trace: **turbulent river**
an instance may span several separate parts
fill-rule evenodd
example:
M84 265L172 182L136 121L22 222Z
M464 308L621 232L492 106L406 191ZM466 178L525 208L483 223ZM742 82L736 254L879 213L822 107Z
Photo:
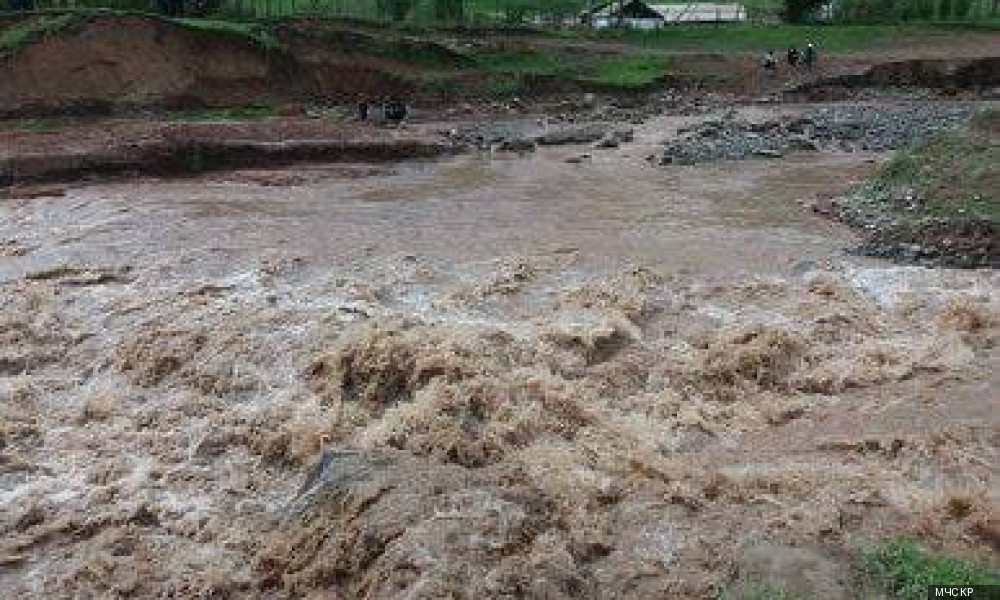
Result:
M830 549L872 537L913 534L975 553L990 543L981 532L998 509L1000 277L995 273L901 267L850 255L854 232L811 215L804 202L841 193L873 172L879 156L826 153L698 166L656 166L644 159L682 119L662 118L639 127L634 142L617 149L544 148L531 155L468 155L438 161L387 165L347 164L223 172L186 179L148 179L77 184L59 196L0 201L0 595L32 597L635 597L707 596L733 573L748 542ZM323 450L345 451L341 470L369 483L341 483L335 503L303 483ZM830 582L829 597L849 594Z

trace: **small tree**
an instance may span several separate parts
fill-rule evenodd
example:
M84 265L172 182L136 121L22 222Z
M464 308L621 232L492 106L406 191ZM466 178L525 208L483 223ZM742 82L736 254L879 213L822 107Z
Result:
M465 0L434 0L433 6L435 19L439 21L450 22L458 22L462 21L465 13Z
M413 4L413 0L378 0L377 6L380 18L388 18L393 21L404 21L411 9Z
M827 3L827 0L785 0L785 18L788 22L795 23L803 23L808 21L813 15L815 11Z

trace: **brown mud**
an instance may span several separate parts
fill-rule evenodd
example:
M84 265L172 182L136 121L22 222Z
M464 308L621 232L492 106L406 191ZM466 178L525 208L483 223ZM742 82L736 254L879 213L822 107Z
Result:
M907 535L953 552L988 558L993 549L1000 461L1000 280L995 272L896 267L846 254L854 233L804 211L802 202L864 180L877 156L825 153L694 167L650 165L642 158L690 118L667 117L637 128L634 142L609 150L548 146L525 158L512 153L473 154L424 163L350 163L226 171L180 180L153 178L67 185L57 194L0 199L0 595L25 597L492 598L710 597L745 572L788 578L789 567L751 558L795 555L823 573L850 573L850 548L867 539ZM810 578L792 582L818 598L858 597L851 576Z
M276 166L299 162L322 162L393 161L436 157L457 152L458 146L440 135L430 132L361 126L340 120L297 117L278 117L259 122L219 122L187 123L151 120L101 120L89 125L65 126L42 132L0 131L0 183L10 186L121 174L142 174L153 175L192 174L233 167Z
M838 97L849 98L856 90L890 88L920 88L938 90L956 94L963 89L991 93L1000 86L1000 56L945 58L923 58L888 61L818 77L798 84L785 92L786 97L804 100L832 100Z
M275 47L240 33L193 28L155 17L102 15L85 17L67 28L0 59L0 116L107 113L144 108L224 107L312 100L353 100L358 95L375 96L393 93L412 93L414 88L401 74L408 70L405 59L380 58L364 52L366 35L346 30L335 31L324 43L314 40L308 25L286 33L286 39L270 41ZM392 48L403 57L410 50L402 41ZM437 47L437 53L448 53L444 47Z

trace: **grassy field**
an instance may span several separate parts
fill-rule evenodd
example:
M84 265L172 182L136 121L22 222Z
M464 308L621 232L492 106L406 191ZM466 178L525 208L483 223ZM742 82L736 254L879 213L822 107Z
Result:
M715 52L781 50L810 42L815 43L821 52L838 53L890 46L906 38L920 38L933 45L935 39L945 40L961 33L971 27L978 29L991 27L985 24L976 26L957 24L900 24L896 25L852 25L818 26L775 25L767 26L681 27L645 32L624 30L563 34L567 37L586 36L594 40L617 41L651 49ZM1000 31L1000 23L991 28Z
M495 75L509 78L530 77L546 77L571 81L624 91L645 89L654 84L670 72L671 60L667 57L639 53L610 58L598 58L583 56L574 57L547 51L495 51L476 54L474 59L479 68Z

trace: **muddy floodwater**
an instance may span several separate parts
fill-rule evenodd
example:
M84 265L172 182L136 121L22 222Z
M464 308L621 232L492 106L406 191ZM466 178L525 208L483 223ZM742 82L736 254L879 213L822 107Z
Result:
M89 186L72 190L66 198L12 213L14 230L24 242L40 247L22 262L3 266L6 276L68 258L99 264L119 264L170 269L174 277L219 276L254 268L261 258L301 259L312 268L362 268L402 253L448 265L464 265L511 256L577 252L581 270L595 274L636 262L672 272L688 269L706 273L783 272L795 262L830 258L852 242L849 233L812 218L799 204L819 192L843 190L871 170L868 157L851 155L667 169L644 161L671 122L666 118L624 149L591 151L582 164L566 164L564 159L582 154L580 147L545 150L524 159L511 154L467 156L452 160L378 168L363 166L214 174L200 179ZM30 219L28 228L18 227L17 218Z
M861 540L908 534L970 554L988 553L998 510L1000 279L994 272L903 268L849 254L856 233L812 215L803 203L843 193L877 168L878 155L822 153L698 166L658 166L645 159L682 120L663 118L637 128L635 141L616 149L544 148L533 154L473 154L423 163L322 165L220 172L184 179L144 179L74 184L61 196L0 201L0 595L25 597L600 598L707 597L749 566L739 564L746 544L804 548L839 567L837 551ZM849 582L822 578L804 583L832 598L852 598Z

